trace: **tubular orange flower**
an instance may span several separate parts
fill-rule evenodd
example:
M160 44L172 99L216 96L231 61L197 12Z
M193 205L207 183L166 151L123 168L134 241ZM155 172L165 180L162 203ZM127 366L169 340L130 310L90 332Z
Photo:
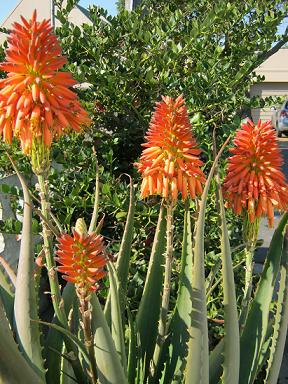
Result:
M102 236L93 234L89 235L87 233L77 230L77 223L76 228L72 230L73 232L73 237L67 234L62 235L58 240L58 249L56 252L57 256L56 260L62 265L57 268L59 272L64 273L63 278L75 284L77 288L82 288L90 290L97 290L97 281L104 277L107 273L103 269L107 262L105 255L103 240Z
M187 111L183 98L180 96L175 100L169 97L162 97L162 101L157 103L152 118L148 132L146 136L147 143L141 145L147 148L143 150L139 163L135 164L142 176L141 197L144 198L150 195L158 194L165 198L169 197L176 200L180 191L182 195L182 199L186 199L189 193L191 198L195 198L197 194L201 196L202 190L202 184L205 183L205 177L201 169L202 162L198 156L202 150L197 148L197 144L192 134Z
M248 119L237 132L234 141L236 147L229 150L233 154L228 160L228 170L227 175L224 181L224 192L229 204L238 216L247 210L248 216L251 223L262 215L267 215L270 228L273 226L274 216L274 208L281 210L286 210L288 206L288 188L284 175L281 171L283 160L276 139L276 134L270 122L262 122L259 120L256 127L252 121Z
M0 68L8 73L7 78L0 81L0 131L5 141L11 143L13 136L19 137L24 154L30 154L32 147L33 138L42 138L44 145L50 147L53 138L58 138L65 132L70 129L77 131L81 130L81 125L87 125L90 121L87 112L82 108L75 93L67 88L76 83L69 72L57 72L66 63L66 59L61 55L61 48L48 19L40 22L36 20L36 10L29 22L21 16L22 24L15 22L8 38L8 48L6 52L6 62L0 64Z

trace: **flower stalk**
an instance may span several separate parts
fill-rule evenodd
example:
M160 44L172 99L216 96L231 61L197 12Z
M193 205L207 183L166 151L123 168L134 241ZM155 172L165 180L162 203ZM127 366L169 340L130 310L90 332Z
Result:
M92 384L97 384L97 367L94 353L93 336L92 338L91 321L90 294L85 286L84 288L80 288L76 289L76 291L79 301L80 306L79 308L82 318L82 326L84 335L84 339L85 345L88 351L90 362L90 372L89 372Z
M56 269L56 265L52 253L52 241L51 232L46 223L43 221L42 224L43 229L42 233L43 239L43 246L50 287L51 297L55 314L62 325L67 325L67 319L65 314L64 309L61 304L61 294ZM43 216L46 220L45 221L49 221L50 217L49 210L50 212L50 205L48 200L49 190L47 178L45 173L37 175L39 186L39 194L41 205L41 212Z
M169 198L166 203L167 209L167 219L166 242L166 247L164 281L162 300L160 312L160 316L157 339L152 361L151 366L150 372L151 378L155 378L160 357L162 348L167 334L167 322L169 307L170 296L171 286L171 279L173 256L173 201Z

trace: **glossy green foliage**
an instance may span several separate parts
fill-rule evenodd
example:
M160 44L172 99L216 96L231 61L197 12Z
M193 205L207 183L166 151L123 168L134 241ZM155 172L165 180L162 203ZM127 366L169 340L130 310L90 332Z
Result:
M140 146L155 102L164 94L175 96L183 93L192 115L200 114L203 118L198 133L208 158L212 158L209 146L212 141L210 134L215 124L220 127L218 138L220 142L223 131L227 131L227 123L232 121L237 111L242 109L246 111L251 101L248 95L250 84L261 78L256 76L254 70L270 55L269 50L278 40L283 46L287 39L277 35L277 29L287 12L287 3L281 0L271 1L267 0L259 1L232 2L199 0L177 1L152 0L142 2L143 6L132 12L122 11L114 17L109 16L103 9L95 6L89 10L93 25L84 24L82 29L67 22L67 13L57 13L64 25L57 29L64 51L68 58L69 68L80 82L88 82L92 87L82 93L84 99L90 103L96 127L103 136L111 143L114 153L119 161L120 170L126 170L140 153ZM112 131L114 136L106 135L105 130ZM255 106L259 105L259 101L253 101Z

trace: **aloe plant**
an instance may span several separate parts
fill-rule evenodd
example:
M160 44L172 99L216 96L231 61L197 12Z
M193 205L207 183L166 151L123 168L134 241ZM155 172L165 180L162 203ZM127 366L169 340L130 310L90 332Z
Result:
M236 135L234 152L236 157L228 161L228 172L223 185L224 197L236 213L246 217L245 242L247 247L246 276L244 298L238 314L233 270L241 264L233 266L222 191L217 170L219 158L228 142L228 138L216 157L206 181L199 156L200 152L190 126L188 112L182 95L175 99L167 96L156 104L140 160L135 164L142 177L140 196L143 200L152 195L159 195L160 211L143 292L138 308L131 311L126 299L129 286L129 267L134 234L134 214L137 201L132 180L130 177L130 200L126 223L118 255L110 259L101 230L104 219L98 220L99 205L101 201L98 163L96 158L95 202L88 230L84 218L78 218L71 234L65 232L65 228L52 211L49 200L50 147L54 138L66 133L68 127L78 131L81 124L89 124L90 119L68 86L75 84L69 73L58 72L66 60L60 57L60 46L47 21L38 23L35 11L30 21L22 19L23 25L15 24L7 56L6 71L21 69L19 77L12 71L1 83L1 130L8 141L14 136L19 136L24 153L28 155L37 178L43 241L44 266L47 270L54 313L53 321L49 323L40 321L38 314L38 277L35 268L32 238L32 209L35 198L29 190L12 159L10 159L22 186L24 198L24 211L21 244L16 279L8 265L2 262L0 268L0 379L2 383L65 384L73 382L83 384L253 384L267 359L265 383L276 384L287 331L287 231L288 213L284 214L270 244L264 268L254 294L252 276L253 254L260 216L266 213L271 226L275 206L287 210L288 201L286 181L280 170L281 158L274 133L269 124L258 122L257 127L249 120ZM208 194L215 172L216 174L220 247L219 259L206 282L204 235ZM209 343L206 295L211 293L217 284L223 284L224 337L209 354ZM170 299L172 270L175 259L174 234L182 236L181 263L175 306ZM179 228L173 220L180 196L184 203L183 233L179 235ZM108 292L106 302L102 303L103 297L98 294L99 280L106 278ZM276 303L273 297L276 279L280 271L280 281ZM40 334L40 324L47 326L49 330L47 337ZM19 35L31 36L22 40L27 49L19 48ZM193 200L198 208L193 223L191 217ZM68 282L64 288L59 286L58 273ZM217 272L222 277L213 284Z

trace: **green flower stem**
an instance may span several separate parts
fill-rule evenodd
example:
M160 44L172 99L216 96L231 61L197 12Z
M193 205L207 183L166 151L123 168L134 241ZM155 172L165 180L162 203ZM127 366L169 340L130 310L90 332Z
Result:
M61 324L66 328L67 324L67 319L66 315L64 311L63 305L61 305L61 294L58 279L57 273L55 269L56 265L53 257L52 250L52 245L51 232L46 223L43 220L43 235L44 251L50 286L50 289L53 306L56 316ZM44 218L49 222L49 213L48 190L48 184L46 178L44 174L37 175L39 184L39 192L41 204L41 212Z
M90 374L91 376L91 380L92 384L97 384L97 367L94 353L94 349L92 333L91 326L91 312L90 297L85 288L76 289L80 304L80 312L82 316L82 322L83 320L82 329L83 327L85 345L87 348L90 360L91 368Z
M56 269L56 265L54 260L52 251L53 247L52 242L51 232L46 223L50 218L50 211L48 197L49 192L47 178L47 172L45 172L36 174L39 182L39 193L41 205L41 212L46 221L42 223L43 231L43 238L44 248L43 246L46 262L46 266L48 273L51 297L55 314L59 322L65 329L69 329L67 317L64 308L64 304L61 297L61 293ZM81 382L86 383L81 366L78 359L71 359L70 362L76 378ZM67 352L73 352L77 357L75 349L71 341L67 337L63 337Z
M165 267L164 282L162 300L158 330L158 334L156 342L156 346L154 352L150 370L150 375L154 382L156 374L161 352L167 333L167 320L169 307L171 284L172 261L173 259L173 202L169 199L167 202L167 219L166 242L166 248Z
M251 297L253 286L253 271L254 263L253 259L254 251L254 247L250 246L252 247L246 247L245 250L245 282L244 293L241 307L241 312L239 322L240 327L240 331L241 331L246 321L247 316L248 312L249 304Z
M260 219L256 218L251 224L249 217L248 212L244 218L243 229L243 233L244 241L246 245L245 252L245 283L244 292L240 317L239 322L241 332L245 324L248 312L249 305L252 293L253 287L253 271L254 263L253 258L256 244L258 236L259 230Z

